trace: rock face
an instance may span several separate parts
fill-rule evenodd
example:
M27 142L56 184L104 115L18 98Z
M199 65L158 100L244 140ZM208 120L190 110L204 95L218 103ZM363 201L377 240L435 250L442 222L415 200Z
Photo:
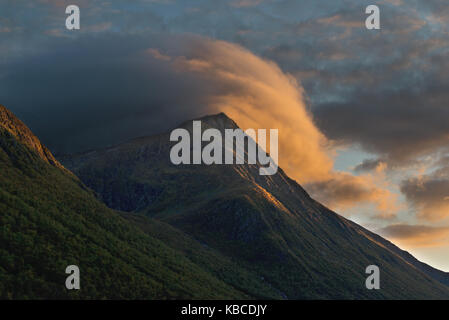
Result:
M138 217L150 217L184 232L209 248L219 252L257 276L282 296L292 299L360 299L449 298L449 288L445 285L448 275L420 262L388 241L333 212L311 198L301 186L289 177L279 168L278 173L272 176L259 176L259 165L172 165L168 154L173 143L169 141L169 133L140 138L114 147L66 157L59 160L69 168L110 207L131 212ZM236 123L223 114L201 118L203 129L216 128L220 130L237 127ZM373 264L379 266L381 273L381 290L367 290L365 286L365 268ZM191 130L193 122L189 121L179 126ZM140 223L141 228L148 230L144 223Z
M17 140L36 152L44 161L54 166L62 169L63 167L54 157L52 154L40 141L24 123L20 120L11 112L7 108L0 104L0 126L14 136Z

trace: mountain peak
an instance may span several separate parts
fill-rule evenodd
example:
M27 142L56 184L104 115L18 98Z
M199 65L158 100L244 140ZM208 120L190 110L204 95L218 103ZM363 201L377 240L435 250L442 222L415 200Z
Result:
M203 129L212 128L217 129L224 132L224 129L237 129L239 128L235 121L233 120L224 113L220 111L220 113L208 115L193 119L184 122L179 126L188 130L191 130L193 121L201 121Z
M4 106L0 104L0 129L6 130L10 134L14 136L18 141L37 153L44 161L56 167L63 169L65 169L54 157L52 154L40 141L24 123L20 120L9 110Z
M217 114L207 115L197 120L201 120L203 124L204 123L211 127L213 127L219 129L235 129L239 128L235 121L233 120L224 113L222 112L221 112Z

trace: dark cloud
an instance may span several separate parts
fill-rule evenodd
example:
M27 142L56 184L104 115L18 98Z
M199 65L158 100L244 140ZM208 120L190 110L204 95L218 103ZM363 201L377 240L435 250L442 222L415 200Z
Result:
M432 153L447 146L449 141L449 86L431 85L421 89L401 90L397 92L381 92L377 94L356 95L349 101L338 103L330 103L321 105L314 112L318 124L330 138L347 142L359 143L367 150L384 156L390 160L397 161L406 161L425 154Z
M449 167L442 167L429 174L422 175L418 177L412 178L402 181L401 186L401 192L405 195L407 199L418 212L418 217L429 220L436 220L447 219L449 216Z
M397 225L391 225L380 229L381 233L387 236L397 238L406 238L415 237L418 235L425 235L431 233L443 231L449 233L449 227L437 227L421 225L417 225L395 224Z
M139 135L152 134L169 128L185 120L203 113L205 107L201 100L211 88L201 87L186 74L182 76L172 72L159 60L144 52L148 47L162 45L165 41L157 36L147 38L113 35L99 38L86 37L75 40L58 40L49 44L49 50L44 54L22 59L4 66L2 71L0 93L3 103L25 121L46 144L57 152L69 152L122 141Z
M357 172L362 172L371 171L376 169L385 164L384 160L380 159L365 159L365 160L354 168L354 171Z

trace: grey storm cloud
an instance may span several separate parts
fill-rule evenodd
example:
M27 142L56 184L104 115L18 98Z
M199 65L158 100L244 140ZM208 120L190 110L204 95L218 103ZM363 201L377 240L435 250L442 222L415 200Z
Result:
M30 51L45 54L49 49L53 51L55 64L62 64L67 55L75 65L81 65L67 81L73 84L77 75L92 90L92 81L99 88L112 88L123 79L128 79L120 93L110 89L111 100L97 90L96 102L106 102L113 106L124 101L127 92L132 93L127 99L131 103L144 96L155 111L166 103L177 103L176 98L195 90L187 81L176 89L179 94L156 98L150 92L169 80L170 75L159 74L160 82L147 75L162 66L147 61L142 62L142 69L148 68L139 76L149 84L144 88L130 77L131 68L139 69L136 57L117 57L122 50L139 47L138 37L147 37L146 47L157 47L159 40L152 44L152 34L172 34L189 32L239 44L259 55L274 61L286 72L293 75L305 89L310 109L322 131L332 140L359 144L365 149L397 164L444 146L447 129L448 73L448 10L445 0L375 1L360 1L342 0L326 1L266 0L246 2L238 1L137 1L132 5L124 2L108 3L104 1L80 1L83 25L78 36L64 30L64 7L70 0L40 0L28 5L10 1L0 4L0 26L9 31L0 34L0 57L28 56ZM372 33L364 28L365 6L376 3L381 9L381 30ZM0 73L0 77L19 64L22 74L36 72L45 64L37 56L15 63L10 62ZM65 93L69 94L55 78L55 72L63 73L49 62L45 74L40 73L41 85L48 80L50 85ZM161 122L156 121L153 127L156 131L166 120L163 112L153 112L161 115ZM93 76L87 77L80 74L90 62ZM120 119L116 111L111 110L108 117ZM140 108L130 107L137 118ZM80 88L78 102L85 91ZM10 83L7 90L16 90ZM119 42L123 43L123 48L117 48ZM30 16L31 9L37 18ZM33 120L30 114L21 113ZM19 83L17 88L27 88ZM67 51L77 52L77 56Z
M206 96L208 91L213 89L204 85L200 86L187 74L180 76L172 72L157 60L143 52L150 46L163 45L164 40L156 36L145 38L113 35L100 38L86 38L67 40L62 39L49 44L49 50L45 53L24 58L8 64L2 68L0 95L3 103L25 121L46 144L56 152L71 152L118 142L141 135L153 134L168 129L185 120L204 113L201 97ZM181 42L174 41L172 47L181 46Z
M383 92L355 95L351 100L339 103L329 103L321 105L313 111L318 125L327 136L335 140L341 140L346 142L359 143L367 150L381 155L394 163L411 161L416 157L432 153L441 148L447 147L449 140L449 87L444 84L431 84L422 88L413 88L390 92Z

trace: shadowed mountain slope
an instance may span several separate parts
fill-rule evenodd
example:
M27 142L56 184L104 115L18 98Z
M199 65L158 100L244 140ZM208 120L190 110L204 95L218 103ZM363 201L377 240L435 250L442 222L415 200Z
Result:
M100 199L110 207L134 213L128 216L147 233L154 234L157 228L149 227L144 217L150 217L184 232L190 237L221 254L262 279L285 298L294 299L418 299L449 298L449 288L441 283L447 283L448 275L420 262L388 241L333 212L311 198L301 186L285 174L281 168L274 176L259 176L259 165L173 165L170 161L169 154L172 144L167 133L154 136L139 138L117 146L61 158L61 162L78 175L83 182L95 191ZM236 123L223 114L201 118L203 128L216 128L223 132L224 128L237 128ZM379 266L381 273L381 290L367 290L365 286L365 267L373 264ZM191 131L193 122L189 121L180 126Z
M139 216L139 224L147 226L142 231L128 214L125 220L119 212L108 208L94 197L93 192L83 185L80 180L60 165L24 124L5 108L1 106L0 137L0 299L58 299L77 298L141 299L239 299L256 297L281 298L280 294L257 278L222 255L204 246L189 236L166 224ZM68 291L65 287L65 268L72 264L80 267L81 289ZM183 247L187 242L191 249Z

